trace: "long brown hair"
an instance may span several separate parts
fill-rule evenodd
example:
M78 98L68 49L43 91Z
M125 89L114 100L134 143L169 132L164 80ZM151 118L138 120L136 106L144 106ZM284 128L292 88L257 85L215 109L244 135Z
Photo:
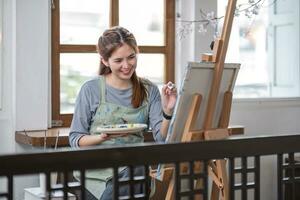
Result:
M136 54L140 52L139 51L136 40L133 34L126 29L120 26L116 26L106 30L99 38L97 48L100 55L106 62L114 51L126 43L128 45L134 50ZM131 77L132 85L133 85L132 90L132 96L131 103L134 108L141 106L144 101L147 97L147 90L143 82L145 82L135 74L137 73L135 71ZM100 68L99 75L105 75L111 73L111 69L107 66L100 60Z

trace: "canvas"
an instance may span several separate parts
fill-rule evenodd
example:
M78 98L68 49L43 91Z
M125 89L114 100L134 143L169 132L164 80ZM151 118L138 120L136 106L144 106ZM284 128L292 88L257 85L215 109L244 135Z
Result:
M187 68L181 85L179 89L177 103L175 107L174 113L169 127L168 134L166 141L167 143L176 142L180 142L181 140L185 124L189 115L189 111L193 96L193 94L197 93L202 95L202 100L199 113L198 114L195 129L200 130L202 129L205 117L206 109L208 103L209 93L211 86L213 78L214 63L206 62L190 62ZM235 83L240 66L240 64L232 63L226 63L224 66L223 74L221 82L214 115L213 120L213 128L217 128L222 108L223 98L225 91L233 91Z

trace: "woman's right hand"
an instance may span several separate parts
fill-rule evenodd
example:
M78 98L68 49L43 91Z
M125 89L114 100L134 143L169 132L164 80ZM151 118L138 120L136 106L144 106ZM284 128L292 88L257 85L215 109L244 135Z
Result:
M117 133L111 134L103 133L99 134L103 136L100 136L103 138L103 142L104 141L115 138L120 137L125 137L129 135L129 134L125 132L123 133L119 133L115 134Z
M102 134L92 135L85 135L80 138L78 142L78 144L80 147L83 146L89 146L98 145L105 141L109 140L110 139L112 138L107 134L105 133L100 133Z
M109 135L105 133L101 133L100 136L99 134L101 142L103 142L107 140L111 139Z
M176 104L177 98L177 90L175 86L176 85L171 82L169 82L163 86L162 89L162 106L163 112L167 114L168 115L172 115L174 108Z
M89 146L98 145L105 141L118 137L124 137L128 136L128 133L113 134L101 133L102 134L92 135L85 135L79 139L79 146Z

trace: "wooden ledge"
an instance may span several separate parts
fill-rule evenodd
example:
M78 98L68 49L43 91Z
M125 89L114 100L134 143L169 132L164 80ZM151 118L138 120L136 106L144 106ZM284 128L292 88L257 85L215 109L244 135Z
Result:
M44 147L44 145L47 147L55 147L57 142L57 147L65 147L69 146L69 138L68 140L69 132L70 128L50 128L52 129L44 130L35 130L17 131L15 134L15 141L21 144L24 144L29 145L35 147ZM244 133L244 127L242 126L230 126L228 130L229 131L229 135L243 135ZM153 140L152 135L149 131L144 134L145 138L145 142L152 142Z
M55 147L57 142L57 147L64 147L69 146L69 142L68 138L69 134L69 128L50 128L52 129L44 130L31 130L17 131L15 134L15 141L22 144L30 145L36 147L44 147L44 145L47 147Z
M241 125L233 125L228 127L228 132L230 136L233 135L243 135L244 133L244 131L245 127Z

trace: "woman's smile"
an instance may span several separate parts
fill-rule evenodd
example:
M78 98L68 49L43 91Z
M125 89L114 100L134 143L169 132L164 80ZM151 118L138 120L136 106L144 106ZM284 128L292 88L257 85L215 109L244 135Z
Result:
M131 68L125 68L127 69L122 68L121 67L120 72L124 74L125 75L131 75L131 74L133 67L129 67Z

